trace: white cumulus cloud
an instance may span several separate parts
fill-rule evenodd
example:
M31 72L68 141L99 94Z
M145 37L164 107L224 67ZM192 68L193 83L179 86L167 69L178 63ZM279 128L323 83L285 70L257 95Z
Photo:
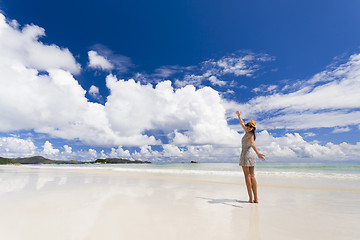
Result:
M26 157L31 156L35 154L37 149L35 145L31 139L23 139L15 137L1 137L0 140L0 156L3 157Z
M99 92L99 88L93 85L92 85L89 90L88 93L89 91L90 96L91 96L96 99L100 99L101 97Z
M73 56L68 49L59 47L55 45L46 45L38 40L45 35L45 30L42 28L35 25L27 25L21 29L18 28L18 25L10 24L7 22L4 15L0 13L0 63L4 61L15 68L23 66L36 69L43 71L47 71L48 69L57 68L65 70L75 74L79 73L81 69L80 64L78 64Z
M336 144L329 142L324 145L317 143L310 143L304 140L300 134L296 133L290 133L280 137L274 137L265 130L257 134L257 146L260 146L261 151L267 156L268 160L273 161L285 160L291 162L291 161L308 160L308 161L315 160L341 161L348 160L357 160L360 153L360 141L356 144L350 144L346 143Z
M55 156L59 154L60 152L60 150L52 147L54 146L48 141L46 141L43 146L43 149L42 153L43 155L48 157L49 156Z
M88 66L92 68L104 70L112 70L114 67L115 66L111 63L104 57L100 55L95 51L92 50L88 52L89 62Z
M88 52L89 62L89 66L93 68L100 69L107 71L114 70L117 72L122 73L127 72L129 68L134 66L132 63L130 58L122 55L116 54L105 46L101 44L96 44L92 46L92 50Z
M121 133L122 136L133 136L146 137L140 133L153 129L160 129L170 136L180 130L184 136L185 142L180 144L210 144L233 145L238 135L235 131L230 129L227 123L225 115L225 109L222 105L222 99L218 92L208 87L197 89L191 85L175 90L172 86L170 81L159 82L154 88L151 84L143 85L133 80L119 80L113 75L107 76L107 85L111 92L105 105L106 111L108 113L110 125L114 131ZM155 138L153 142L148 144L155 144Z

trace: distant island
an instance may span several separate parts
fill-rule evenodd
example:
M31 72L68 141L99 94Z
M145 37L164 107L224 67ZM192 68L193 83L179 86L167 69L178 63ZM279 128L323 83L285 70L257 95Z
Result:
M68 161L60 160L52 160L45 158L41 156L32 156L34 157L18 158L6 158L0 157L0 165L11 164L150 164L152 163L148 161L130 160L126 159L116 158L98 159L94 161L88 162L72 160Z
M152 163L148 161L132 160L124 159L112 158L109 158L105 159L98 159L92 163L99 164L145 164L150 164Z

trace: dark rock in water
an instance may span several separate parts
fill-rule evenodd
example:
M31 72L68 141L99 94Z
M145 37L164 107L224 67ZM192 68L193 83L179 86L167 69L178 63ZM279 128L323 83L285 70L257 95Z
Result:
M197 163L199 162L193 161L189 162L192 163Z

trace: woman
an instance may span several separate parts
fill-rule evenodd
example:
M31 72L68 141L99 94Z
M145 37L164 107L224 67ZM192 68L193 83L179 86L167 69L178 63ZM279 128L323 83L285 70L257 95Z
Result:
M246 185L249 197L249 203L258 203L257 189L257 185L254 173L254 169L256 162L256 158L254 154L251 149L252 148L255 152L260 160L265 161L265 155L261 154L258 150L255 144L255 140L256 138L255 133L256 127L256 123L254 120L250 120L248 123L244 124L239 111L235 111L239 119L240 123L242 127L246 132L242 139L242 150L240 158L240 162L239 164L242 168L244 173Z

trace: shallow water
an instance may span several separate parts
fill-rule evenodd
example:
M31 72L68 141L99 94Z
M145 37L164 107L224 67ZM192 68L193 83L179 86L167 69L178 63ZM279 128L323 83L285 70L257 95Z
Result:
M92 170L98 169L125 172L171 174L209 175L222 176L241 176L242 172L241 167L235 163L200 163L196 164L108 164L110 165L98 164L70 165L22 165L23 167L36 168L79 169L94 169ZM339 179L360 180L360 164L346 163L265 163L259 162L256 166L256 172L257 176L277 176L293 178L316 178L320 179L324 178L329 179ZM0 170L5 172L6 166L3 166Z

